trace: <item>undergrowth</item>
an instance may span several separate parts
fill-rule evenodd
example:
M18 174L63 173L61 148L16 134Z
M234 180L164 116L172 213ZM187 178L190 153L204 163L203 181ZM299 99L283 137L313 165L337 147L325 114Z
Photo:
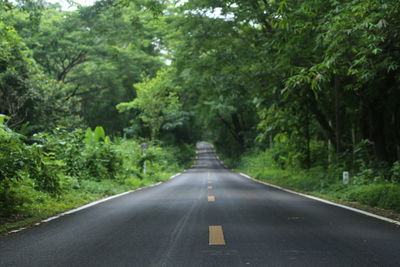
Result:
M55 129L51 132L38 133L31 137L24 136L8 128L4 123L6 117L2 116L0 122L0 232L29 223L84 204L97 199L167 180L171 176L187 166L194 152L193 147L171 147L149 142L145 149L138 141L116 138L112 140L106 136L102 127L97 127L94 131L90 129L69 131L62 128ZM184 151L185 158L174 156L180 154L180 150ZM146 171L142 168L146 162Z
M342 169L326 169L319 167L308 170L290 168L284 169L280 168L279 164L275 163L273 157L269 151L252 151L243 155L236 163L236 168L241 172L248 174L254 178L295 190L316 195L323 196L330 198L359 203L373 207L378 207L395 211L400 213L400 187L395 176L388 180L378 176L371 176L371 171L362 171L350 174L350 183L346 186L342 181ZM390 171L396 175L398 171L398 163L395 163Z

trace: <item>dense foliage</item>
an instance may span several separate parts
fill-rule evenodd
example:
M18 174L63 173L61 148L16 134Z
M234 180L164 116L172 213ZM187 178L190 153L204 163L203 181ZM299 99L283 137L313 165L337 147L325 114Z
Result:
M257 161L265 153L271 155L264 165L272 164L276 169L315 170L333 179L321 179L320 175L304 174L298 182L308 183L311 176L313 185L330 184L324 190L335 190L334 185L340 183L341 171L350 171L351 183L360 190L364 189L375 195L374 205L385 201L383 196L391 197L398 195L400 148L400 115L399 34L400 5L398 1L360 0L346 1L295 1L189 0L176 9L175 18L167 20L178 32L170 35L169 44L174 55L173 63L185 89L183 98L202 120L206 135L234 163L246 150L255 151L252 158ZM262 165L257 165L251 170L239 163L240 169L255 173L262 172ZM396 196L387 204L378 204L387 208L398 208ZM236 162L247 162L246 157ZM284 174L283 180L290 181ZM362 197L352 198L361 201Z
M287 151L298 167L310 167L316 164L333 163L329 158L349 168L358 168L357 153L363 149L369 160L390 164L399 159L399 77L398 73L399 51L398 41L399 1L366 1L189 1L181 8L186 10L173 25L184 34L181 40L171 42L175 49L179 51L174 62L191 91L195 90L200 99L204 98L203 106L210 104L213 116L203 116L219 121L228 129L233 129L232 136L241 147L254 146L252 134L257 126L258 142L265 144L280 143L287 146ZM219 133L213 132L216 139Z
M154 139L147 150L143 150L140 145L153 131L153 126L139 120L140 109L119 113L115 107L118 103L131 101L136 95L136 89L132 85L150 80L164 64L160 53L159 36L160 30L153 19L153 13L142 9L142 5L116 5L110 1L102 1L91 7L81 7L74 11L63 11L59 6L40 1L0 1L0 210L0 224L11 217L22 218L34 216L44 217L96 198L164 180L187 164L193 153L191 146L170 138L162 144ZM168 130L180 125L172 123L170 118L167 122L171 126L163 128ZM129 140L117 136L123 135L135 138ZM147 173L143 172L143 164L147 162ZM175 96L175 106L180 107ZM113 137L106 136L105 132L110 133ZM84 130L88 126L94 129Z
M152 144L145 151L137 141L117 138L113 141L105 135L103 127L96 127L93 132L89 127L85 132L79 129L71 132L63 128L56 128L51 133L41 132L28 138L11 130L1 122L9 118L2 116L0 123L0 218L13 214L36 215L37 209L42 208L43 204L48 205L52 202L63 201L66 196L83 194L101 196L107 195L164 180L179 170L190 155L185 158L174 157L180 152L177 148L157 146ZM147 164L147 172L143 173L143 164L145 160ZM191 153L189 148L187 153Z

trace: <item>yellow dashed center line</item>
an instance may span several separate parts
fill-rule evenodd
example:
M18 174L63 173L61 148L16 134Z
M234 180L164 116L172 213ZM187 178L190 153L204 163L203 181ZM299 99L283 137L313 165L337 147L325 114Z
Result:
M223 233L222 226L209 226L209 245L225 245L225 242Z
M209 226L209 245L225 245L224 235L223 233L222 226ZM212 184L212 180L210 178L210 171L208 171L208 187L207 185L208 190L214 189L212 188L214 187L209 184ZM209 196L208 197L208 202L215 202L215 196L211 195Z
M215 196L208 196L208 202L214 202L215 200Z

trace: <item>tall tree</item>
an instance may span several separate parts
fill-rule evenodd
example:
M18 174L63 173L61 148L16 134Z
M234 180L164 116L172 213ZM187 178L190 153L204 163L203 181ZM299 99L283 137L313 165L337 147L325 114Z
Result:
M165 69L158 72L155 78L148 79L141 83L135 84L137 91L137 96L133 101L119 104L117 107L120 111L125 111L131 109L135 109L139 110L139 118L151 129L151 139L155 141L161 129L172 129L183 124L185 118L183 113L181 111L181 107L177 93L179 89L171 80L170 71Z

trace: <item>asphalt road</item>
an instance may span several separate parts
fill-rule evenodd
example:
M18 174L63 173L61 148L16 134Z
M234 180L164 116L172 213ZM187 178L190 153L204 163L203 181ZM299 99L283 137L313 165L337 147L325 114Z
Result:
M24 231L0 238L0 266L182 266L186 267L195 266L341 266L400 266L400 227L360 214L276 189L250 180L223 168L215 157L209 145L202 143L199 147L197 164L184 174L155 187L148 188L116 198Z

